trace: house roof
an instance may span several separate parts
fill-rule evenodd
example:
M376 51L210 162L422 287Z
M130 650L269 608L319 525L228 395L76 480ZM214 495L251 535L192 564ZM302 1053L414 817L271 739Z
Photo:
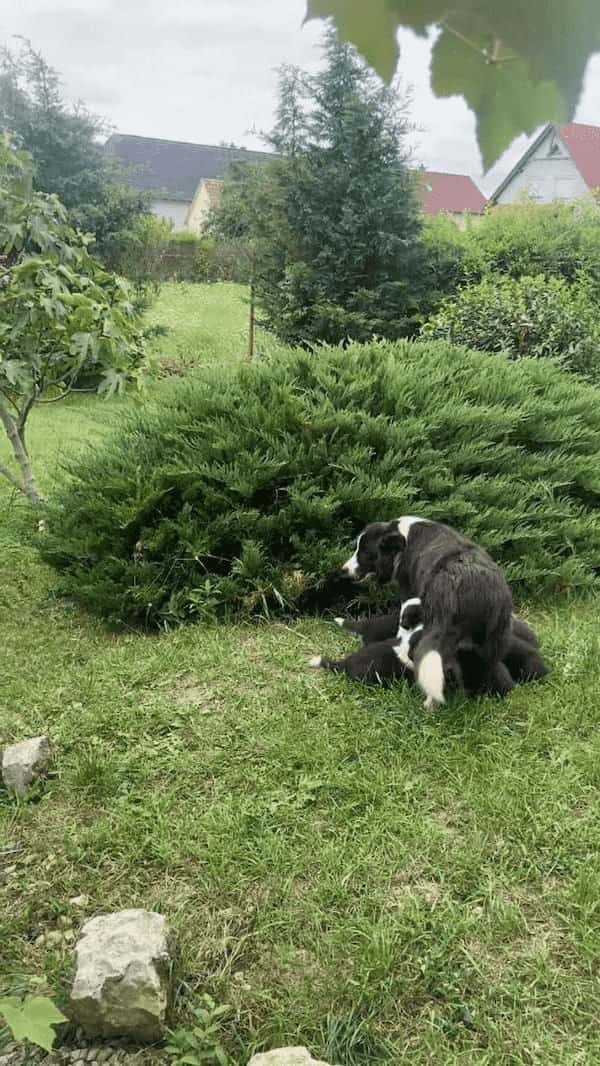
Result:
M105 149L121 163L125 169L128 181L138 189L154 193L162 198L187 202L191 202L201 179L223 179L231 163L239 161L264 162L273 157L271 153L252 151L246 149L207 145L122 134L113 134L106 142Z
M106 142L105 149L123 165L128 181L137 188L154 194L158 198L191 203L200 184L204 182L212 205L216 204L220 196L223 178L232 162L245 161L253 163L266 162L275 157L272 153L220 146L214 146L124 134L113 134ZM478 214L484 210L487 201L469 176L465 175L419 170L422 206L425 214L443 212L460 213L467 211Z
M486 206L486 199L468 175L421 170L419 173L423 214L436 214L441 212L460 213L468 211L474 214L481 214Z
M571 123L559 127L559 134L565 146L570 153L582 177L590 189L600 187L600 127L576 123Z
M542 130L491 196L489 201L493 204L524 166L544 140L553 132L557 133L589 188L600 187L600 127L576 123L570 123L559 126L549 123Z

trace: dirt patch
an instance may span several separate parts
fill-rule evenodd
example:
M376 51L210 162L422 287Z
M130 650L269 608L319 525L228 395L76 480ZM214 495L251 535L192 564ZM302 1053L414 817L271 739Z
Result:
M167 701L181 708L192 708L201 714L213 714L222 712L224 708L224 702L215 687L192 677L187 677L179 680L176 684L169 687L158 687L147 690L143 698L144 703L152 703L158 700Z
M393 885L387 900L387 904L390 909L397 909L403 906L410 900L420 901L432 906L439 901L442 895L442 887L438 882L426 880L398 880Z

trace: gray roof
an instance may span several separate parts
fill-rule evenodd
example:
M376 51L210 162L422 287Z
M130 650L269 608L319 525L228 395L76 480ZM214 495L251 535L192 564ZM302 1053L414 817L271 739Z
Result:
M138 189L154 193L162 198L187 202L191 202L201 179L223 178L232 162L245 161L253 163L265 162L274 157L272 153L252 151L246 149L205 145L124 134L113 134L105 144L106 151L115 156L125 169L128 182Z

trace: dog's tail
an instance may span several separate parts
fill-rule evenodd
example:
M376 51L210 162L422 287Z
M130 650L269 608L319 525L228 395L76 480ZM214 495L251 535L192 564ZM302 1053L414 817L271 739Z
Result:
M425 707L429 709L446 702L444 694L446 681L452 678L457 684L461 683L460 670L456 656L458 641L454 633L445 631L438 626L434 626L424 632L415 652L415 669L417 683L426 696Z

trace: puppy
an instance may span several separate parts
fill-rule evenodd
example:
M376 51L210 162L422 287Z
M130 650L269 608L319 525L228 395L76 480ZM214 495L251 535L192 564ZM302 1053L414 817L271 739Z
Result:
M364 645L385 641L397 636L399 630L413 629L422 625L423 615L421 602L417 597L404 601L400 609L388 614L355 621L337 616L334 620L337 625L351 633L361 636Z
M310 661L310 665L316 668L320 667L336 673L343 673L352 680L358 680L371 684L387 685L401 678L412 683L414 679L414 651L421 637L423 626L419 624L412 628L405 628L402 624L398 625L398 613L394 614L396 634L393 638L365 644L354 653L340 660L332 660L322 656L315 656Z
M341 570L356 582L375 578L381 585L392 581L399 586L401 598L418 597L422 602L424 630L416 650L415 667L417 682L426 696L425 705L428 709L444 702L445 683L450 679L455 686L463 683L457 653L459 649L473 652L482 663L481 682L484 687L495 686L506 692L512 687L512 678L502 661L511 633L512 599L510 590L501 570L483 549L448 526L414 516L405 516L397 520L369 524L358 537L355 552Z

